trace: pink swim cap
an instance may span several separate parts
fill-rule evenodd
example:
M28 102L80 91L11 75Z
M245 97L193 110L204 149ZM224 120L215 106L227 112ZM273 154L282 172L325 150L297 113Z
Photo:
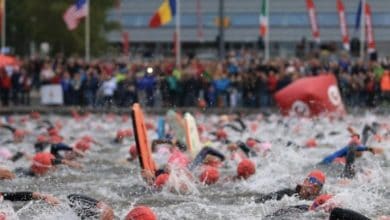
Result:
M7 160L11 158L12 156L12 154L8 149L4 148L0 148L0 158L3 158L1 159Z

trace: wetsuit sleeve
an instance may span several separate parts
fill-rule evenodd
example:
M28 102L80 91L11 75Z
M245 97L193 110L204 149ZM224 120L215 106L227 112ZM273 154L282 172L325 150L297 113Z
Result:
M15 132L16 129L8 125L1 125L0 127L4 128L12 132L12 133Z
M217 150L210 147L204 147L197 155L192 163L190 164L189 169L189 170L193 170L194 169L203 162L207 155L210 155L218 157L221 161L223 161L225 160L225 156L220 152Z
M60 157L59 154L60 151L73 151L73 148L72 148L67 145L60 143L58 144L53 144L50 149L50 153L54 155L56 157Z
M333 162L333 160L334 160L339 157L343 157L347 155L348 150L348 146L346 146L330 155L324 158L321 162L321 164L329 164Z
M1 192L0 195L2 195L4 199L4 200L13 201L29 201L33 200L33 192Z
M52 160L52 164L55 165L57 165L62 164L62 160L60 159L56 158Z
M370 219L363 215L352 210L340 208L334 208L330 214L329 220L370 220Z
M24 156L25 155L21 152L18 152L12 156L11 161L15 162Z
M360 146L357 146L356 150L359 151L368 151L369 149L369 147L362 145L358 145Z
M346 163L344 168L343 175L346 178L352 178L355 176L354 161L355 163L356 153L357 149L354 147L349 147L348 150L346 157Z
M295 213L303 213L308 211L309 209L309 205L299 205L295 206L291 206L286 208L280 209L271 215L267 215L266 217L273 217L284 216Z
M280 200L285 196L291 196L297 193L297 191L293 189L282 189L284 190L279 190L279 191L267 194L264 194L260 195L255 199L255 203L262 203L266 201L274 199L279 200Z
M256 152L255 152L244 143L242 142L238 142L237 144L240 149L245 153L247 157L251 156L255 156L257 155Z

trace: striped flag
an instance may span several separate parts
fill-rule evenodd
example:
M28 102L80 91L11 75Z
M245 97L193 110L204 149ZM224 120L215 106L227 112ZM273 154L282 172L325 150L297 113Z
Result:
M259 30L259 34L261 37L265 38L268 31L268 17L267 8L268 8L267 4L267 0L262 0L261 13L260 11L259 21L260 25Z
M160 7L159 8L154 14L151 18L149 22L149 27L154 28L156 28L166 24L170 22L175 15L176 13L176 0L164 0Z
M368 52L371 53L375 52L376 50L376 46L372 24L372 18L371 5L370 7L369 3L366 3L364 7L365 16L365 23L367 40L368 48Z
M317 21L315 5L313 1L314 0L306 0L306 3L309 17L311 25L313 39L318 43L320 42L320 33Z
M349 38L348 28L347 26L345 12L345 8L344 4L342 0L337 0L337 7L339 16L340 26L340 30L341 32L343 45L344 49L348 51L350 49Z
M87 16L88 14L88 7L87 0L76 0L75 4L71 5L66 11L63 16L64 22L66 23L67 27L69 30L73 30L76 29L81 19Z

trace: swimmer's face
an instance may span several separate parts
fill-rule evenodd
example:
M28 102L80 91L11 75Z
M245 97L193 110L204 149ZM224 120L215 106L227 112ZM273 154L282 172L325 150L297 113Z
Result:
M322 187L321 185L311 183L305 180L303 184L301 186L300 184L299 196L304 199L313 199L320 194Z

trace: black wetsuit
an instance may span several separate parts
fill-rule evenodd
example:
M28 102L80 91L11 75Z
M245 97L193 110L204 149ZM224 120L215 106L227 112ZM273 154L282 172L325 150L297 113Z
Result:
M269 200L276 199L276 200L280 200L285 196L289 196L298 195L299 190L300 192L300 187L299 185L295 188L297 189L284 189L274 192L267 194L262 194L255 198L255 203L263 203Z
M4 200L13 201L29 201L33 200L33 192L0 192L0 195L3 196Z
M57 143L59 144L52 144L50 149L50 153L54 155L56 158L61 159L63 158L61 154L60 156L60 151L73 151L73 148L69 147L69 146L62 143Z
M101 213L97 206L99 202L99 201L90 197L83 195L76 194L72 194L67 196L69 202L68 204L81 219L91 219L97 218L99 217Z
M217 157L222 161L226 160L225 159L225 156L217 150L210 147L204 147L197 155L193 161L189 166L189 170L191 171L193 170L203 162L207 155L211 155Z

